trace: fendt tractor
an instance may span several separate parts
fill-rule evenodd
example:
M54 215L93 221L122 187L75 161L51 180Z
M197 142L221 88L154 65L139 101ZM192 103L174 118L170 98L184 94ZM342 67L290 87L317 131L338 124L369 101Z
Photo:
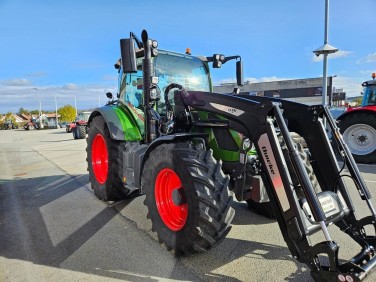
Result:
M148 209L148 217L162 244L175 255L187 255L207 251L221 242L230 231L234 210L231 206L234 194L238 201L246 201L252 204L265 204L264 199L268 197L268 202L279 225L283 237L293 257L308 266L315 281L361 281L375 268L376 216L369 191L346 144L328 109L320 105L312 106L271 98L240 95L236 89L230 94L213 94L209 64L216 68L231 60L236 60L236 74L238 86L242 84L242 62L240 56L227 57L221 54L205 57L159 50L157 41L149 39L148 34L144 29L140 39L132 32L129 38L120 40L121 57L115 65L119 72L118 91L117 99L108 94L109 100L108 105L95 109L88 120L87 157L90 182L96 196L103 201L113 201L145 195L144 203ZM343 261L339 259L339 247L329 231L329 224L340 229L359 245L360 252L349 260ZM369 209L369 215L361 219L357 218L349 188L357 189L360 196L363 210ZM311 244L310 236L321 231L325 239L321 243ZM324 123L330 130L332 138L330 142ZM263 186L257 180L259 176L262 180Z
M362 85L364 87L362 103L360 107L353 108L349 107L346 112L336 119L339 121L339 126L345 142L353 154L354 159L358 162L363 163L376 163L376 80L375 82L376 73L372 73L372 80L363 82Z

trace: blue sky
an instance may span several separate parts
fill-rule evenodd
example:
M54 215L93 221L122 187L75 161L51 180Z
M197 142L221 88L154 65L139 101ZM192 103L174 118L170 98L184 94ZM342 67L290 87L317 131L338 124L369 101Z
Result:
M130 30L139 35L143 29L147 29L150 37L157 40L160 48L182 52L189 46L194 55L210 55L217 53L242 56L245 80L253 82L286 79L317 77L322 75L322 60L317 60L311 52L323 44L324 34L324 0L275 0L263 1L249 0L227 1L218 0L164 1L141 0L137 1L119 0L106 1L92 0L67 0L63 1L41 0L0 0L0 113L15 112L21 107L31 110L37 108L37 97L41 100L43 109L52 111L55 107L55 95L58 107L74 103L75 97L79 109L92 108L106 102L105 94L108 90L116 93L117 73L113 66L119 55L119 39L128 37ZM359 95L362 82L369 79L372 72L376 72L376 38L373 34L376 21L376 0L330 0L329 43L341 50L329 59L328 75L338 75L334 80L335 88L343 88L351 96ZM234 64L230 62L221 69L214 70L212 76L215 84L234 80Z

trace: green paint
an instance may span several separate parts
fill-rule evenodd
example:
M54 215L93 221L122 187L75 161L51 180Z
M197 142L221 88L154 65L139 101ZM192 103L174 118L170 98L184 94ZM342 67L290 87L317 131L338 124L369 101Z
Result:
M113 107L118 117L122 127L126 141L138 141L143 139L141 131L137 123L134 118L129 112L129 110L123 108L123 107L115 106L117 107Z
M209 135L208 140L210 148L213 150L213 155L215 159L219 160L219 159L225 162L235 162L239 161L240 155L240 150L234 151L226 150L219 148L218 144L213 131L211 128L204 128L203 131ZM231 135L238 147L239 149L242 141L241 138L237 132L233 130L229 130ZM198 114L200 120L208 120L208 112L200 112L202 111L196 113ZM199 128L193 128L192 131L195 132L199 132ZM218 115L216 116L220 119L226 120L224 117ZM202 133L202 128L201 131Z

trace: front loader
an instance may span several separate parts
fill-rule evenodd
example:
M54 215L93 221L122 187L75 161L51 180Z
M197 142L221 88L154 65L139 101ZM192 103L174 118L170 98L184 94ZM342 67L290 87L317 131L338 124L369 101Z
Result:
M236 90L228 94L212 93L208 63L213 61L213 66L217 67L231 59L236 59L238 84L242 83L242 68L239 56L226 57L220 54L209 57L196 57L157 49L157 42L148 38L148 33L144 30L140 41L132 32L129 38L121 40L121 58L115 65L119 72L119 87L118 100L109 102L107 106L95 110L89 120L87 155L90 180L95 195L106 202L144 195L153 231L157 232L160 241L177 255L205 252L221 242L230 230L234 212L231 206L233 194L240 200L254 200L255 181L250 172L257 170L263 182L263 188L257 187L258 193L266 193L284 239L293 257L309 267L312 277L317 281L361 281L376 267L375 248L376 243L375 228L376 213L370 199L371 195L340 133L327 108L320 105L310 106L282 100L238 94ZM359 245L361 251L346 262L340 262L338 245L328 230L328 225L335 225ZM356 217L354 205L344 179L344 168L348 169L350 177L371 215L360 219ZM305 141L310 165L308 169L296 142L292 137L292 131ZM325 240L316 244L311 243L310 236L321 231ZM323 120L325 119L333 138L330 142ZM317 183L313 183L311 175L313 170Z

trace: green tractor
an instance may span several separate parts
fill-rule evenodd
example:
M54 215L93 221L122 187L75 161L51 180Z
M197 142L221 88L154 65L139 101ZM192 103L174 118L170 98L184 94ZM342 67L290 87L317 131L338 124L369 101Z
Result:
M88 122L87 157L90 182L96 196L103 201L115 201L144 195L152 230L156 232L160 241L177 255L190 254L207 251L222 241L230 230L234 212L231 206L234 194L239 201L247 201L250 206L259 206L275 216L288 247L294 258L308 265L314 279L327 281L341 279L346 276L359 281L376 266L374 248L376 242L373 236L366 236L364 226L371 225L375 227L376 215L370 199L370 194L353 158L327 108L320 105L311 106L275 99L238 94L237 88L230 94L213 94L209 63L216 69L230 60L236 60L236 73L238 85L242 84L242 64L240 56L226 57L220 54L204 57L159 50L157 41L150 39L144 29L140 40L133 32L128 39L120 39L121 57L114 66L119 72L117 100L108 92L109 101L106 106L93 110ZM338 245L332 239L327 227L330 223L335 224L361 246L362 251L348 262L340 264L338 258ZM342 170L336 158L338 154L342 156L343 162L351 175L362 198L370 209L372 215L359 220L355 217L355 209L342 175ZM321 230L327 240L311 246L309 236ZM333 136L332 147L322 120L326 119ZM330 267L321 264L320 255L328 258Z

